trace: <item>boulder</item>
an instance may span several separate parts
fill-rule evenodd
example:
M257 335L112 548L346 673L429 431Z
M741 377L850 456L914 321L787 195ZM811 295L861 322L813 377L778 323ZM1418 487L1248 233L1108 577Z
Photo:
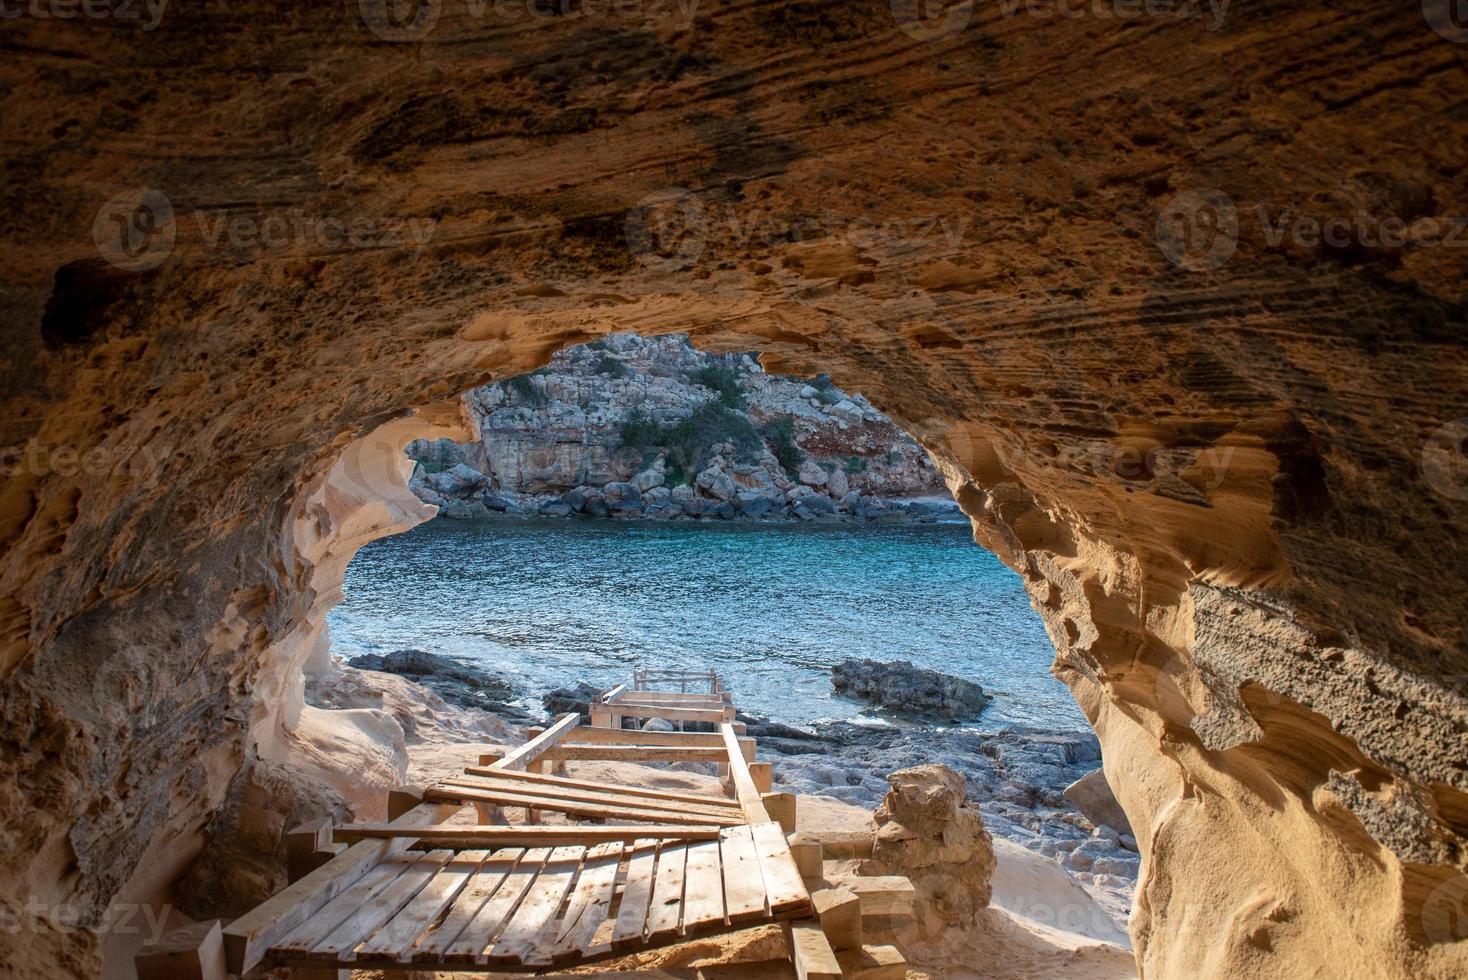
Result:
M717 500L726 501L732 498L738 489L732 477L726 473L720 468L711 466L698 474L696 481L698 487Z
M841 510L853 514L858 514L863 500L861 493L855 490L851 490L842 496L839 505Z
M767 497L757 492L740 492L736 498L736 505L741 513L749 517L761 517L767 514L773 506L773 502Z
M486 519L490 517L490 512L483 501L475 500L467 501L448 498L440 508L439 516L447 518L461 520Z
M404 676L432 690L447 702L465 706L498 710L499 702L513 694L510 685L505 681L492 677L478 668L421 650L407 649L382 655L368 654L349 659L348 666L362 670L371 670Z
M826 486L826 492L833 498L838 499L844 496L850 488L846 472L838 467L830 473Z
M466 495L489 483L489 478L484 474L462 463L458 463L450 468L441 472L427 474L424 479L429 486L445 497L461 496Z
M653 466L636 474L631 481L643 493L660 486L664 483L665 475L663 461L660 457Z
M586 505L586 513L594 517L603 518L609 515L610 509L605 499L601 495L588 498Z
M675 503L686 508L688 504L694 500L695 494L693 487L685 483L672 488L670 492L670 500Z
M1110 827L1120 835L1132 835L1132 829L1124 811L1115 797L1106 779L1102 769L1095 769L1065 788L1064 793L1076 806L1086 818L1099 827Z
M635 484L628 482L613 482L605 485L602 489L602 499L612 513L624 513L638 511L642 508L641 492Z
M826 408L825 413L832 417L853 424L863 421L865 414L861 408L849 399L843 399L837 403Z
M889 710L914 715L952 720L976 717L988 701L981 685L962 678L916 667L909 661L884 662L868 659L846 659L832 668L832 683L837 691L862 698ZM813 501L806 501L801 506L807 506Z
M862 875L900 875L909 878L918 893L917 911L918 925L930 939L950 927L971 926L977 913L988 905L991 895L990 880L996 864L992 841L978 809L966 800L964 777L945 765L933 764L897 771L887 777L891 788L874 814L876 829L871 858L863 862L860 869Z
M816 515L830 515L836 512L836 503L829 498L817 494L813 494L802 499L799 504Z
M827 484L829 477L826 471L812 459L807 459L800 465L797 476L800 482L810 487L823 487Z
M588 496L585 488L578 487L569 491L562 495L561 499L563 503L567 504L575 514L585 511L588 500Z
M543 695L542 703L549 715L554 718L569 712L578 712L582 717L582 724L590 724L589 707L593 699L598 698L603 691L588 682L582 681L573 686L557 688Z
M539 510L540 515L551 517L568 517L573 513L573 509L570 504L560 500L556 500L545 503L541 506Z

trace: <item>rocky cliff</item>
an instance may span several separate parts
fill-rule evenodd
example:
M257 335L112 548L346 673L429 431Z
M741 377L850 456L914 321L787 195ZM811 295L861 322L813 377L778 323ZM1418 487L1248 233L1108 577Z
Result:
M1143 854L1131 931L1147 976L1461 977L1468 969L1468 748L1466 411L1468 379L1460 219L1468 213L1468 118L1461 110L1468 51L1445 3L1235 1L1218 17L1183 9L1041 17L1047 5L801 0L701 5L680 21L667 5L601 5L573 16L502 18L502 5L424 4L395 22L378 2L329 6L256 0L172 5L152 31L124 19L14 16L3 27L0 402L7 475L0 493L0 834L7 965L37 975L93 975L105 940L94 929L120 904L158 899L202 850L261 827L250 775L308 739L299 681L351 550L429 514L407 491L403 447L411 438L473 438L459 420L459 393L544 366L556 351L614 333L685 333L714 353L757 351L771 373L827 374L889 415L928 449L984 544L1020 573L1057 649L1056 667L1099 733L1105 769Z
M958 509L923 501L906 505L893 497L948 493L922 448L859 395L848 396L822 375L809 381L766 374L749 354L712 355L696 350L683 335L649 338L620 334L557 353L545 368L468 392L463 403L480 437L468 445L445 440L411 442L407 453L420 464L409 485L419 497L453 518L481 517L497 512L660 518L721 517L822 519L839 515L867 519L926 517Z

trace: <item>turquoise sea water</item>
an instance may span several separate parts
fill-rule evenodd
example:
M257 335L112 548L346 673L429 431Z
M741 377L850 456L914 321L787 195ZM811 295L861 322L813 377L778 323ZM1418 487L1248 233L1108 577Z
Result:
M521 700L538 708L542 692L583 679L605 686L622 682L636 665L718 669L742 709L791 723L858 717L866 705L834 695L826 667L848 656L903 660L976 680L995 697L978 722L984 728L1015 722L1082 731L1086 723L1066 689L1048 673L1054 652L1017 576L973 542L967 524L901 526L667 523L559 520L435 521L364 547L348 569L344 601L329 617L335 651L347 656L412 647L471 660L510 682Z

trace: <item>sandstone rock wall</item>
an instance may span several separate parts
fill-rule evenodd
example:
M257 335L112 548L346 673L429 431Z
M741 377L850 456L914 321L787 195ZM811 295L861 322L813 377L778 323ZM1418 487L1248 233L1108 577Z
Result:
M238 778L286 746L295 705L293 665L308 661L324 595L316 564L346 560L300 524L344 448L408 412L545 364L556 350L614 332L687 333L706 351L761 351L767 371L831 376L899 421L934 455L984 544L1021 572L1057 647L1057 670L1098 728L1108 773L1145 857L1132 931L1147 976L1457 976L1468 968L1461 916L1468 816L1463 567L1468 566L1468 500L1461 467L1467 385L1462 252L1442 244L1441 223L1468 213L1461 92L1468 49L1418 5L1233 3L1223 19L1040 17L1000 5L960 5L925 23L902 3L779 1L701 7L681 26L648 7L616 20L483 21L454 3L405 26L299 4L172 5L153 32L121 21L24 17L6 21L0 151L6 165L1 378L7 473L0 499L0 860L20 929L0 936L7 959L41 975L89 973L99 937L14 908L24 898L102 924L109 903L155 892L192 859ZM1410 247L1301 235L1282 215L1414 229Z

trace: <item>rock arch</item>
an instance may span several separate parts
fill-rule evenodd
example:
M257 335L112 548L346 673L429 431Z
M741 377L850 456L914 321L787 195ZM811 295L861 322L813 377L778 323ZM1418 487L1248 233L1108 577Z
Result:
M7 479L0 500L0 793L5 875L44 908L75 908L91 922L182 868L241 771L272 752L336 562L411 512L351 505L357 489L387 494L374 461L418 425L453 427L453 393L542 364L555 350L613 330L686 331L708 349L761 349L771 370L827 371L911 429L940 459L979 540L1021 573L1057 647L1058 668L1095 726L1147 860L1132 929L1148 974L1229 976L1294 968L1407 976L1460 974L1468 781L1462 569L1468 561L1460 418L1468 401L1461 253L1445 247L1332 249L1276 230L1281 213L1415 223L1465 213L1460 86L1467 49L1433 33L1414 9L1383 13L1361 0L1332 14L1241 3L1219 31L1180 19L1127 30L1087 19L1035 23L986 7L962 30L913 38L885 4L780 2L702 10L685 30L659 23L484 23L449 4L424 38L395 44L358 19L260 3L234 11L171 11L144 45L122 31L26 20L5 75L24 102L0 124L8 173L30 176L5 230ZM1181 195L1205 188L1237 209L1236 249L1224 262L1182 260L1159 224ZM175 218L166 254L132 261L107 248L104 201L142 186L163 193ZM96 937L29 920L13 962L87 963Z

